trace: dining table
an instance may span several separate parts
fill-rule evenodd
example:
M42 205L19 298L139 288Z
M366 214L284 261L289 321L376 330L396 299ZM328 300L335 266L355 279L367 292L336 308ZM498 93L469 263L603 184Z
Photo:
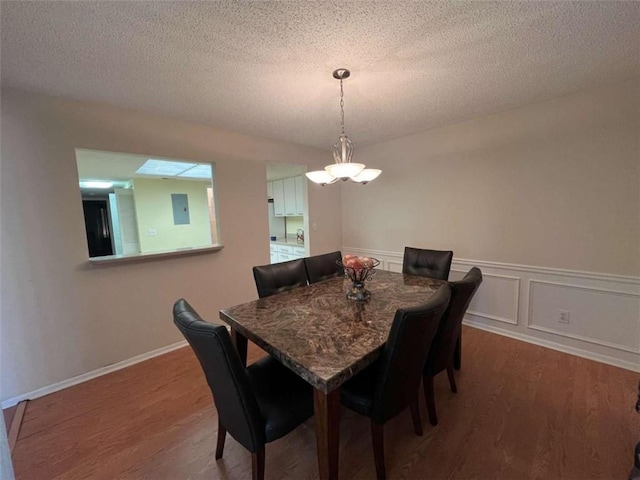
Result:
M220 319L230 325L232 338L242 360L246 365L247 341L251 340L314 387L314 411L319 473L321 479L338 479L340 400L340 386L374 362L382 353L397 309L426 303L445 281L377 269L365 283L371 297L365 301L357 301L346 298L346 292L352 288L351 279L340 276L220 310Z

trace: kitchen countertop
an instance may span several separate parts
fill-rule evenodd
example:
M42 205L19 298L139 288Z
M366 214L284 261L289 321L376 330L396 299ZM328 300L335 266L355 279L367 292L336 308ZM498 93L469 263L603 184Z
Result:
M292 237L279 237L274 241L270 241L270 244L275 245L280 245L297 246L304 247L304 243L298 243L295 237L291 238Z

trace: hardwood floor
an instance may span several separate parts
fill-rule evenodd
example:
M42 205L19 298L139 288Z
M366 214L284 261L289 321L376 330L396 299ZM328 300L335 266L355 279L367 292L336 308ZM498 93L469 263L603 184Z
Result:
M640 431L640 417L633 411L639 374L465 327L462 368L457 374L458 394L450 393L446 373L435 378L435 395L439 421L437 428L428 424L423 396L420 400L424 436L414 435L409 410L385 424L385 446L388 478L421 479L625 479L632 465L633 449ZM17 479L132 478L167 479L242 479L251 477L251 455L228 436L223 459L215 461L217 417L203 374L191 350L186 348L29 402L13 456ZM266 446L266 479L310 479L318 476L313 417L291 434ZM368 419L343 409L340 434L340 479L367 479L376 477ZM263 351L249 344L249 363L260 357Z

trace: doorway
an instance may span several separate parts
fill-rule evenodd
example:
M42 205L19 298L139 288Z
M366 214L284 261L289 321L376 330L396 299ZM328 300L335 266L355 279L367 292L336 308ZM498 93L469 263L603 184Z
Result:
M102 256L113 255L113 248L107 200L99 200L83 200L83 207L89 253L89 257L98 257Z

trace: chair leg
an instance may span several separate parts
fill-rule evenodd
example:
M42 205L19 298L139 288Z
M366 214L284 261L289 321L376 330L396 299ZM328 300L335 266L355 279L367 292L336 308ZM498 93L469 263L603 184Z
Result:
M218 425L217 444L216 448L215 459L217 460L222 458L224 447L226 435L226 430L219 418Z
M264 446L257 452L252 454L252 480L264 480L265 466L265 448Z
M419 407L419 396L417 390L416 393L411 401L409 405L412 417L414 429L415 434L419 436L423 436L423 431L421 423Z
M434 395L433 378L432 376L424 375L423 380L424 393L426 402L428 415L431 425L437 426L438 422L436 411Z
M455 346L453 360L453 365L456 371L461 369L461 352L462 334L460 331L460 333Z
M457 388L455 380L454 371L454 367L453 363L449 365L448 364L447 369L446 369L450 385L451 390L453 393L457 393Z
M372 440L377 478L379 480L385 480L386 476L384 456L384 444L383 425L376 424L372 419L371 421L371 426Z

